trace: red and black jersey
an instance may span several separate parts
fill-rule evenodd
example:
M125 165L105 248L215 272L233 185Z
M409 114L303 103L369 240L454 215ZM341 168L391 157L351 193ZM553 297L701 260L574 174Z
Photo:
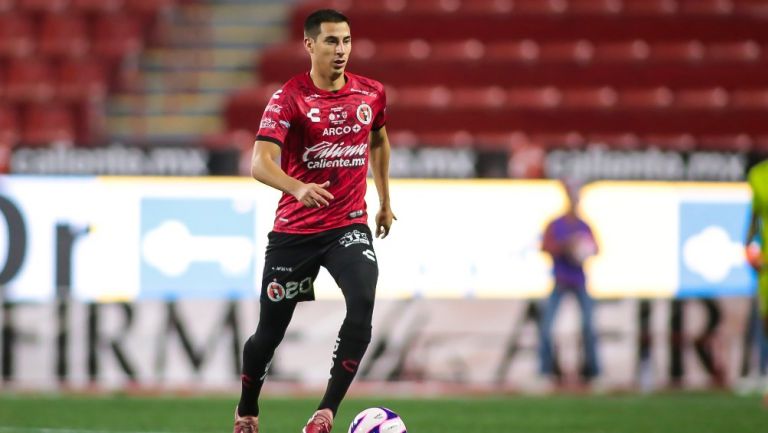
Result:
M313 208L305 207L292 196L284 193L279 202L273 231L289 233L314 233L355 223L368 224L365 199L369 154L369 133L385 126L386 116L386 97L383 85L377 81L347 72L345 86L336 92L317 89L308 73L295 76L271 97L262 117L256 140L269 141L281 145L281 167L288 175L306 183L323 183L330 180L328 191L335 197L327 207Z

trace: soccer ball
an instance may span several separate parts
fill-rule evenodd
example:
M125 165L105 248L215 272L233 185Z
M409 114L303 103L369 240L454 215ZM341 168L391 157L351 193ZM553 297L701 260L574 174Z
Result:
M375 407L366 409L356 415L349 428L348 433L407 433L405 425L398 414L386 408L380 407Z

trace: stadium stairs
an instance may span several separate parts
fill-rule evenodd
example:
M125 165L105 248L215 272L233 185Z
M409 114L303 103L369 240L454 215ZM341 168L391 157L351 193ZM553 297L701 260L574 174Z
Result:
M276 0L200 0L181 4L171 13L165 16L155 32L156 46L145 51L140 58L138 72L133 81L109 101L107 126L111 136L127 140L154 143L198 143L202 135L219 133L223 127L219 113L224 100L235 89L254 84L254 76L251 71L254 58L262 47L283 39L286 32L284 23L288 9L284 2Z

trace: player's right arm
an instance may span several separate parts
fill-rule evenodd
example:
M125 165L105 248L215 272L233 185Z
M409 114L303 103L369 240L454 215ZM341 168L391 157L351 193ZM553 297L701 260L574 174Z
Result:
M554 257L560 255L562 252L562 247L559 243L555 237L554 233L553 224L551 223L547 225L547 226L543 235L541 250L549 254Z
M251 174L256 180L293 196L306 207L326 207L334 197L330 192L325 189L329 186L328 180L322 184L310 183L305 183L286 174L276 162L281 152L280 148L277 144L267 141L257 140L254 145L251 168Z

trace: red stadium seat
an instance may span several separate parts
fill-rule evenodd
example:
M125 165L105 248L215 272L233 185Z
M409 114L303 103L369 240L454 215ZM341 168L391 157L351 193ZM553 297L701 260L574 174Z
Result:
M672 106L675 108L700 110L723 109L729 104L729 93L724 89L719 87L710 89L684 89L676 91Z
M692 40L683 42L656 43L652 45L649 55L649 60L656 62L697 62L703 60L705 53L705 49L704 44L697 40Z
M7 142L14 143L18 140L19 132L17 113L13 107L4 104L0 104L0 142L4 141Z
M26 144L35 145L48 144L57 141L73 142L75 138L75 130L74 117L70 109L62 105L50 104L45 104L41 105L36 104L25 107L24 111L21 141Z
M593 52L593 60L596 62L639 62L647 60L650 54L650 46L645 40L634 40L623 42L608 42L595 45Z
M35 35L34 26L31 19L27 15L14 13L0 13L0 57L17 57L26 56L32 53L35 47Z
M622 109L637 110L653 110L667 108L672 104L674 97L673 93L669 88L663 87L658 87L654 88L626 89L621 91L618 96L618 107Z
M732 14L734 10L734 6L732 0L680 0L679 12L684 14L715 15L728 15Z
M503 88L497 86L489 87L459 88L453 90L452 95L451 104L468 108L491 109L497 109L505 106L507 96L506 92Z
M14 9L16 5L16 0L0 0L0 12L6 12L10 11Z
M618 97L615 89L608 87L603 87L599 88L588 88L564 89L562 93L563 95L561 106L565 108L580 109L607 109L612 107L616 104Z
M567 12L570 13L595 14L620 14L623 8L623 4L621 0L570 0L568 3L568 7Z
M69 5L70 0L17 0L18 7L23 10L39 13L42 12L60 12L66 10Z
M400 88L396 92L396 104L391 104L400 107L408 107L413 106L420 107L443 108L447 107L451 102L452 96L452 92L447 88L439 86L431 87Z
M6 98L13 101L44 101L52 98L54 94L54 83L52 71L49 65L46 61L37 59L16 59L10 63L7 74L5 78L6 92Z
M633 14L666 15L670 15L678 12L679 6L677 0L625 0L623 11L628 14Z
M766 115L768 115L768 89L764 88L758 89L736 89L731 92L731 104L734 109L766 110Z
M632 150L642 148L643 143L639 136L630 132L624 133L592 133L588 135L588 141L591 146L604 145L613 150Z
M538 88L513 88L508 91L506 100L508 107L520 109L553 109L557 107L561 104L563 98L562 93L556 87L542 87Z
M531 62L538 61L541 49L539 44L532 40L527 39L516 41L505 41L493 42L486 45L485 54L485 58L491 61Z
M646 146L668 151L689 151L696 147L695 146L697 141L693 135L687 133L675 134L660 134L656 133L643 136L643 140Z
M86 24L84 20L81 16L72 14L47 14L42 21L41 33L39 43L39 50L45 55L52 57L75 57L84 55L89 50L89 39L86 28Z
M137 55L143 47L143 40L138 20L130 15L118 14L107 14L99 17L96 22L94 28L94 50L98 55L108 59L119 59L129 55Z
M81 100L98 101L103 100L107 92L107 83L106 72L102 63L92 59L80 59L64 62L58 69L57 97L66 100Z
M124 7L125 3L129 2L129 0L70 0L70 9L85 13L105 13L118 11Z
M590 42L586 40L543 43L540 46L540 60L546 62L564 62L587 63L591 61L594 53L594 45Z
M753 62L758 61L768 55L763 53L763 48L755 41L749 40L747 41L711 43L706 46L706 57L707 61L718 62ZM768 49L768 45L764 48Z
M476 39L469 39L461 41L436 43L432 44L430 57L436 61L454 60L457 61L473 61L481 59L485 56L486 48L484 43Z
M698 138L696 148L702 151L712 151L745 152L749 152L753 145L753 138L746 134L731 134L729 135L706 135Z

